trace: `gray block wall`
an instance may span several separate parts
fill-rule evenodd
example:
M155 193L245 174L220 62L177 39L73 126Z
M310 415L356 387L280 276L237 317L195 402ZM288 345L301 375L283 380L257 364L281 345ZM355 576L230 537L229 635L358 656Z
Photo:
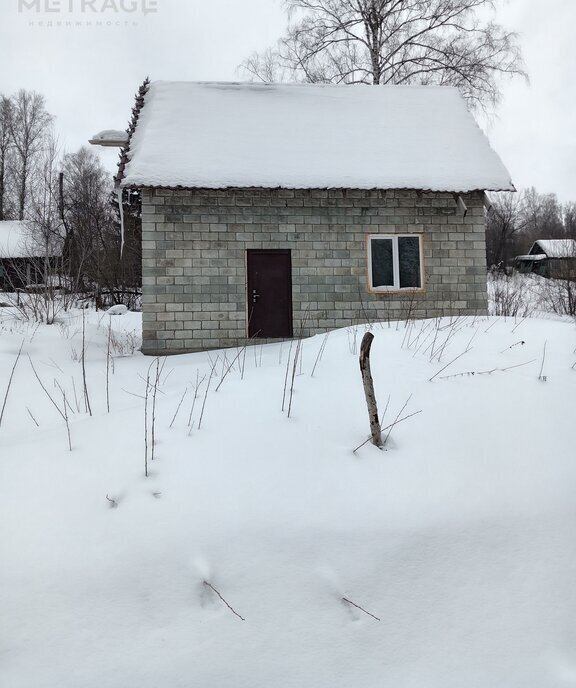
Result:
M466 218L459 212L452 194L405 191L243 189L149 190L143 190L143 352L152 355L186 352L237 345L246 341L246 249L291 249L294 333L298 334L308 311L303 336L364 322L412 317L421 318L453 314L485 314L487 309L484 211L480 192L462 195L468 209ZM415 233L424 235L425 289L418 293L369 293L367 279L366 236L376 234Z

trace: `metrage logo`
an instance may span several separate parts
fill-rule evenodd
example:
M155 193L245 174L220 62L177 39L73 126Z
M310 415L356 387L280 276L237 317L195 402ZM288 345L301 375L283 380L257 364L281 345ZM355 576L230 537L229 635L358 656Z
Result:
M145 15L158 12L158 0L18 0L18 9L20 13L28 12L54 14L83 14L102 15L109 12L118 14L122 13L133 14L139 13Z

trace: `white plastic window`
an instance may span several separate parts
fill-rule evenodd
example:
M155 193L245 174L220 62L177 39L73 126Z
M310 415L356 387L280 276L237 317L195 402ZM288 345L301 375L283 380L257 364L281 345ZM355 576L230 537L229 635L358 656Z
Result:
M423 282L422 235L411 234L409 235L369 235L368 240L368 256L369 264L368 269L370 289L374 291L384 291L419 290L423 288Z

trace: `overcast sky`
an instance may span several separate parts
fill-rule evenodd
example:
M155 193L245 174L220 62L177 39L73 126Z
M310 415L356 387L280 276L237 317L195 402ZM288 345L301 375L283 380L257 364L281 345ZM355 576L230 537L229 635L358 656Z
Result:
M248 53L271 45L287 25L279 0L0 0L0 93L9 94L20 88L37 90L46 96L49 111L56 116L56 128L62 147L69 151L77 150L93 133L106 128L125 128L129 119L135 90L147 74L153 79L186 80L238 80L237 65ZM503 85L504 99L494 122L481 124L510 171L517 188L534 186L541 192L556 192L562 202L576 200L576 0L513 0L499 3L497 20L518 32L531 84L518 81ZM96 148L108 168L112 169L118 151Z

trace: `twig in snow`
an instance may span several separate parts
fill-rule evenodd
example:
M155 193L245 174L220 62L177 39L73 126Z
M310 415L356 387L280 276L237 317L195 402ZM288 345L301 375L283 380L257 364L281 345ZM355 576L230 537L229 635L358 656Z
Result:
M540 371L538 378L540 380L544 382L548 381L547 380L547 376L543 375L543 371L544 367L546 352L547 341L545 341L544 346L542 359Z
M484 371L468 371L460 373L447 376L443 376L439 378L444 380L458 377L471 376L489 375L495 372L504 372L515 368L522 367L534 362L536 359L531 360L523 363L510 366L502 368L495 368L490 370Z
M130 391L124 388L121 388L123 392L124 392L139 399L145 400L143 399L147 398L143 395L140 395ZM146 382L145 378L144 381Z
M388 432L383 442L383 446L385 446L391 434L392 430L399 421L398 420L412 398L412 394L411 393L403 406L398 413L393 423L389 427Z
M163 361L161 366L160 363L160 359L156 358L156 367L155 382L152 397L152 408L151 431L151 460L154 460L155 448L156 443L155 434L156 408L156 397L161 375L166 362L166 357Z
M351 605L360 610L369 616L373 618L378 621L381 621L381 619L365 609L359 605L353 602L349 599L345 597L342 597L342 601Z
M117 508L118 504L118 502L114 499L109 497L107 493L106 495L106 499L110 504L110 508Z
M54 380L54 385L58 388L62 395L66 403L66 405L70 410L72 414L75 414L74 410L68 401L66 400L65 393L62 387L59 382L55 379Z
M145 477L148 477L148 404L150 381L150 366L148 369L146 383L146 388L144 400L145 401L144 408L144 434L145 454L144 458L145 470Z
M445 340L441 346L439 353L435 357L433 353L432 358L436 357L437 361L440 362L446 348L448 344L455 335L457 331L456 327L460 320L456 319L451 325L447 336Z
M172 428L180 409L185 397L188 392L188 387L186 387L178 405L169 427Z
M75 382L73 375L72 377L72 384L75 402L76 408L78 413L80 413L80 407L76 391Z
M470 351L470 349L467 349L461 353L457 356L451 361L447 364L433 376L429 379L429 383L430 382L432 381L451 365Z
M466 346L466 350L469 350L473 341L477 335L479 330L479 328L477 328L474 332L467 344Z
M203 584L212 590L228 608L231 612L243 621L246 619L237 612L235 610L212 584L205 580L204 579Z
M289 418L291 414L294 384L298 362L302 354L304 330L308 320L310 312L310 304L308 304L303 321L302 321L294 359L292 373L288 407L287 416Z
M110 366L111 344L111 316L109 316L110 320L108 327L107 345L106 358L106 398L107 412L110 413L109 381Z
M68 404L66 398L65 392L60 388L62 393L63 399L64 418L65 418L67 433L68 439L69 451L72 451L71 440L70 429L67 410L67 406Z
M243 349L243 353L241 367L241 380L245 379L244 378L244 375L246 359L247 348L246 345Z
M500 352L500 354L502 354L511 349L517 346L522 345L522 346L525 345L525 341L521 340L511 345L505 349Z
M282 406L281 410L284 411L285 407L285 402L287 386L287 383L289 371L291 355L293 344L293 340L291 340L290 345L286 368L284 384L282 402Z
M26 409L31 418L37 427L39 427L39 423L36 420L32 413L28 407L26 407Z
M397 425L404 421L423 412L420 410L403 417L396 420L391 424L383 428L382 427L382 432L392 428ZM363 443L355 448L352 453L356 453L360 449L371 441L371 436L366 439Z
M293 394L294 384L296 372L302 341L300 338L297 343L293 364L291 379L291 383L289 393L289 400L288 405L287 416L290 417L291 413Z
M85 335L85 310L83 310L82 315L82 345L81 360L83 383L84 396L85 408L91 417L92 413L89 397L87 385L86 373L85 360L86 346Z
M511 333L514 333L517 328L523 323L525 322L525 320L530 316L526 315L519 321L511 331Z
M313 377L315 371L317 366L321 359L328 339L330 332L327 332L324 337L322 343L320 347L311 373L311 377Z
M58 405L48 391L42 382L35 368L29 355L27 356L35 376L41 387L47 396L62 418L66 421L66 417Z
M10 389L12 384L14 373L20 357L24 343L24 340L23 340L18 352L14 363L11 372L5 394L1 411L0 412L0 428L4 414Z
M63 374L64 374L64 372L60 366L55 362L53 358L50 358L50 360L55 368L60 372Z
M380 421L380 426L382 427L389 405L391 399L391 395L389 393L387 400L386 405L382 414Z
M160 389L159 385L156 385L155 382L149 381L150 386L151 390L157 389L155 391L159 392L164 395L166 393L161 389ZM142 375L138 373L138 377L144 382L146 382L146 378ZM153 361L152 365L156 361Z
M191 428L192 424L192 418L195 406L196 400L198 396L198 391L200 387L203 383L206 377L204 374L203 379L199 380L199 369L197 369L196 384L194 387L194 395L191 408L189 415L188 422L188 427Z
M229 365L224 372L224 367L223 372L220 380L218 384L215 389L216 393L220 387L228 374L234 365L248 345L248 343L246 343L243 348L239 350L237 354Z
M199 419L198 428L200 430L203 417L207 398L210 386L211 380L213 376L215 369L215 363L210 372L203 400L200 417Z

